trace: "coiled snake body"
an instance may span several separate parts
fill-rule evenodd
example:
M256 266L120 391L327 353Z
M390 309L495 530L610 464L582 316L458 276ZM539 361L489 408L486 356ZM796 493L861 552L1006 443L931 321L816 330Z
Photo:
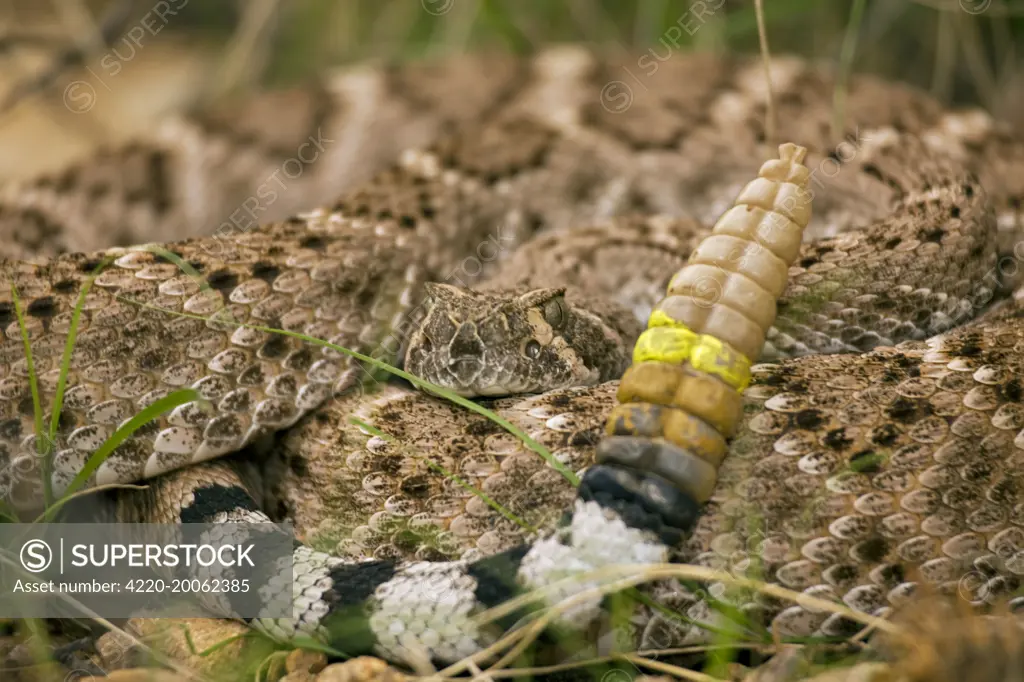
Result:
M277 637L311 633L351 653L364 648L398 661L458 659L492 643L507 623L479 625L472 617L516 592L611 563L649 563L675 559L764 576L771 582L871 613L885 613L922 584L954 591L970 585L972 602L1012 601L1024 568L1022 327L1019 301L994 302L1013 287L1020 254L1015 198L1024 181L1024 153L1012 134L979 112L947 113L922 93L864 78L851 80L843 135L833 134L829 75L793 59L773 64L778 137L809 148L815 195L813 234L795 264L763 357L779 362L756 366L742 428L732 442L714 497L687 546L675 549L590 502L572 502L572 487L515 439L482 420L395 385L368 392L368 372L344 355L239 324L295 331L372 355L389 357L404 344L417 372L466 394L543 393L495 402L497 411L545 445L572 471L587 466L639 322L625 311L644 316L700 234L692 219L710 224L771 153L765 137L761 66L745 59L687 55L663 63L625 101L608 95L629 63L562 47L525 62L499 61L488 88L456 114L433 108L422 117L432 125L454 120L458 130L352 187L329 207L258 227L220 222L219 235L171 243L165 250L62 254L40 264L5 260L3 294L17 285L43 394L49 404L78 292L105 255L113 257L85 297L54 461L53 487L59 493L116 426L174 388L193 386L214 405L213 414L187 403L138 432L95 472L92 484L154 479L147 492L116 495L127 518L177 520L201 498L207 519L265 518L237 472L248 464L202 463L289 428L260 498L277 499L311 543L295 551L296 620L257 623ZM245 203L233 186L211 199L209 151L191 129L177 140L124 148L62 176L5 189L4 229L65 225L42 249L79 248L112 224L140 228L124 239L149 240L190 220ZM415 103L408 76L354 71L313 97L307 120L336 125L323 136L338 145L296 179L294 201L369 173L350 161L385 153L366 101L381 102L380 119L398 126L403 108L379 93L389 85ZM5 491L17 509L40 501L30 390L20 329L9 301L5 314L0 401ZM809 608L741 594L734 602L785 635L842 634L850 621ZM699 637L701 630L642 607L625 629L635 645L665 647ZM661 604L697 621L715 621L709 599L672 583L652 590ZM110 170L143 156L150 184L121 202ZM446 465L526 523L518 524L454 485L427 462ZM525 531L573 508L569 530L538 541ZM596 597L565 614L570 624L587 627L602 616ZM460 72L470 93L473 69L458 61L424 72L440 83ZM250 167L264 169L281 140L244 156ZM396 439L390 441L348 421L351 413ZM459 290L488 277L483 294ZM373 561L355 564L319 551Z

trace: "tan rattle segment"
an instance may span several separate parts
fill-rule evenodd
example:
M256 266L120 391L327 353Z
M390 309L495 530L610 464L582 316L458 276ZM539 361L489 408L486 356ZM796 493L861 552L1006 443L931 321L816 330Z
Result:
M734 434L742 413L741 393L750 381L750 363L760 355L765 337L775 320L777 300L786 287L789 266L796 257L811 214L808 169L802 164L807 150L789 142L779 147L779 158L763 164L756 179L746 185L735 202L671 280L666 297L655 308L634 349L633 364L622 378L617 396L619 403L607 421L608 436L598 448L598 462L641 470L667 480L702 504L709 498L714 487L717 468L726 454L725 440Z
M693 331L712 335L727 343L751 360L757 359L776 312L776 301L786 287L789 266L798 254L803 232L810 218L809 171L802 163L807 150L790 144L780 146L780 159L764 163L759 176L742 190L734 206L719 219L708 238L699 245L686 265L672 278L667 297L651 316L661 321L664 317L684 324Z

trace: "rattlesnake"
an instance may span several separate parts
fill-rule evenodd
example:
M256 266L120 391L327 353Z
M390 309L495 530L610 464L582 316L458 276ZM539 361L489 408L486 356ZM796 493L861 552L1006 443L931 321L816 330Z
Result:
M111 294L209 316L226 300L234 320L257 320L372 353L408 336L399 312L417 311L424 281L471 284L494 269L484 243L510 252L541 229L560 235L573 226L627 212L693 217L709 225L766 157L761 64L745 59L686 54L661 63L635 88L621 80L635 63L564 47L525 61L499 61L486 90L457 86L480 97L457 111L424 116L424 138L447 121L457 129L425 151L412 151L326 208L257 229L231 222L218 238L170 244L168 250L205 276L209 291L157 253L120 251L89 294L73 362L54 484L59 489L117 424L173 386L194 385L219 404L215 419L184 406L137 438L96 473L97 484L152 476L236 449L270 431L294 426L283 442L292 459L270 492L291 507L314 486L360 485L369 496L351 495L362 513L382 499L384 517L341 524L367 529L341 545L337 533L319 534L332 550L378 557L358 570L301 547L296 553L305 620L262 624L275 635L317 634L321 617L349 609L362 628L337 644L349 653L377 642L376 652L406 662L416 653L394 634L412 622L394 614L423 608L416 644L441 661L472 653L495 637L494 630L476 630L462 617L512 596L502 580L529 555L511 543L522 535L428 478L413 497L398 476L415 467L378 441L354 440L345 419L353 411L412 445L432 440L457 462L456 449L478 455L474 474L486 492L537 486L538 496L497 499L513 509L561 510L571 498L497 433L468 415L448 417L425 396L392 387L372 396L351 393L364 371L339 356L315 353L297 340L145 312ZM863 77L850 81L843 136L832 135L828 73L789 58L773 61L778 137L808 146L816 181L814 240L800 255L766 351L768 357L898 346L857 354L818 356L757 367L745 422L720 473L719 490L680 558L752 571L744 546L760 555L772 581L875 613L901 601L917 582L954 586L966 571L984 600L1015 591L1024 544L1017 468L1022 447L1020 303L1012 301L970 326L922 341L978 313L1012 283L1018 261L1016 201L1023 181L1021 147L1011 133L979 112L948 113L923 94ZM4 227L46 226L23 250L96 247L109 225L137 225L141 232L118 240L162 238L165 229L213 227L210 217L245 202L229 192L208 201L211 147L190 127L175 146L168 135L153 149L135 145L60 176L5 189ZM99 262L99 255L68 254L37 266L7 261L3 270L22 295L45 400L51 394L77 287ZM546 441L574 468L585 466L616 386L607 383L498 402L499 411ZM426 490L442 528L454 528L474 563L395 565L407 550L383 521L404 516ZM8 303L3 350L3 444L9 464L18 452L35 461L21 334ZM157 479L142 498L119 494L120 505L175 518L196 499L188 486L238 486L236 470L225 464L202 464ZM575 503L578 551L595 529L622 555L602 559L644 562L668 556L661 540L606 519L594 503ZM379 121L353 91L413 80L406 72L355 72L340 78L349 105L338 143L350 154L366 122L387 126L402 117L393 106ZM788 634L840 633L848 622L808 608L760 599L741 602ZM697 635L649 612L637 624L640 645L669 645ZM144 157L149 181L128 192L89 173ZM655 596L697 620L711 620L708 599L670 585ZM7 468L8 498L21 508L39 500L33 473ZM330 156L296 178L297 196L331 180ZM280 156L281 142L247 156L261 173ZM459 61L433 70L435 84L472 68ZM292 508L308 535L330 521ZM331 120L330 97L320 90L318 102L314 121ZM757 509L768 530L734 523ZM452 601L435 604L426 593L432 586L446 589ZM600 613L595 602L575 616L586 625ZM852 224L874 222L865 231L837 234ZM324 495L324 513L346 494ZM343 396L307 418L335 390ZM373 153L387 157L394 150L386 140ZM367 172L350 168L339 183ZM53 239L53 222L70 228Z

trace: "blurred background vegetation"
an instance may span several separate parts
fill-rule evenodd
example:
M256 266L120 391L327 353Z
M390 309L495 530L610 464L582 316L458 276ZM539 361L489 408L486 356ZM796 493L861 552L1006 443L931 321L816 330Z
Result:
M37 140L46 138L62 157L79 154L97 140L134 132L166 112L201 105L224 94L256 86L280 86L300 82L330 66L366 59L412 59L485 50L527 53L540 45L561 41L584 42L607 49L698 49L724 51L757 51L758 32L753 0L0 0L0 178L55 163ZM1024 92L1019 45L1024 46L1024 0L763 0L767 33L772 52L794 52L837 63L845 54L854 70L875 72L926 88L943 101L981 104L1001 117L1023 120ZM103 93L101 105L87 113L62 111L62 94L71 82L85 77ZM103 65L114 53L121 68L115 80ZM707 17L693 34L672 27L690 25L703 14ZM38 128L39 108L52 127Z

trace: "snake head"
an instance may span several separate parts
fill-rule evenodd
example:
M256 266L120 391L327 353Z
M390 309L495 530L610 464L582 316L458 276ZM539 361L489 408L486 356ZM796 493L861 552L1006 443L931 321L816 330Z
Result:
M602 372L587 356L599 346L604 353L608 344L596 343L595 335L615 343L614 333L606 330L599 319L566 303L563 288L536 289L521 293L478 292L441 284L426 284L426 314L410 339L405 356L405 370L466 397L537 393L560 387L593 384L602 379Z

